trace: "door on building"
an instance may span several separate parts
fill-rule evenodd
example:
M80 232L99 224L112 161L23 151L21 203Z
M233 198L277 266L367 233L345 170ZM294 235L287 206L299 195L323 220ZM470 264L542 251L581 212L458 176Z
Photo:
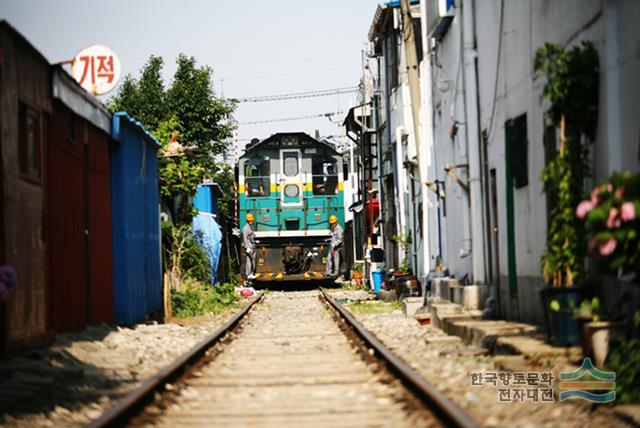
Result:
M86 287L86 248L88 232L85 219L86 214L85 209L86 194L85 185L85 136L84 129L74 115L65 106L55 103L50 129L49 163L48 167L49 203L48 217L50 235L49 240L50 252L49 285L50 325L56 332L75 331L84 328L86 324L86 301L88 297Z
M516 245L515 232L516 228L515 219L515 213L514 188L521 188L528 185L527 134L527 119L525 113L505 122L505 157L507 217L508 258L509 274L509 292L512 297L516 297L518 293L516 256Z

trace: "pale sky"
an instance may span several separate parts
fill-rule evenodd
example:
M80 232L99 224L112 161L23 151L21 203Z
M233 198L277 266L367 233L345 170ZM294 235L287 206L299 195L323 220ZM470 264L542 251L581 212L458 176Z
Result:
M312 91L356 86L362 73L361 54L379 0L273 0L269 1L197 0L116 0L106 1L84 0L0 0L0 19L5 19L28 39L51 63L71 59L81 49L92 44L102 44L110 47L121 60L124 74L131 73L136 77L149 56L153 54L164 57L166 76L172 76L176 57L181 52L194 56L199 64L214 68L214 86L217 94L223 92L228 99ZM235 116L238 123L312 115L340 110L344 112L355 103L356 93L296 100L240 104ZM264 138L279 131L303 131L312 135L317 128L322 135L336 135L342 131L325 117L295 121L239 126L238 137L242 143L253 137ZM106 102L108 95L101 98Z

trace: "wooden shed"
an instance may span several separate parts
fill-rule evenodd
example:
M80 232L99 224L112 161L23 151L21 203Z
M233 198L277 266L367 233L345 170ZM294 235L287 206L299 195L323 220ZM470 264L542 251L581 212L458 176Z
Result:
M48 316L49 325L57 332L81 330L88 324L113 323L112 248L111 211L109 181L109 152L111 141L111 114L103 104L77 84L60 66L52 69L53 112L49 132L48 173L48 189L47 206L50 235L49 248Z
M21 35L5 21L0 21L0 178L1 187L0 220L0 262L13 266L17 270L18 284L12 290L7 302L0 309L0 351L44 342L45 336L45 324L47 232L45 221L46 162L47 130L52 109L51 98L50 69L47 60Z

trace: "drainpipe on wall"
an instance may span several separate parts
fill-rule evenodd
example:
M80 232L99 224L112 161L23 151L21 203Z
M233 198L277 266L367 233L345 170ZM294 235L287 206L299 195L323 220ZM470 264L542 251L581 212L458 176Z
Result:
M430 152L433 146L432 123L431 70L429 48L429 41L426 35L427 10L425 1L420 2L423 55L423 76L421 76L418 68L416 46L411 19L408 0L401 0L401 4L403 23L403 38L405 46L405 53L407 64L407 71L410 89L416 151L416 156L418 160L419 184L423 207L422 212L422 258L421 262L422 272L415 272L420 278L421 282L426 283L426 278L431 268L430 258L429 225L429 191L427 183L429 179L428 169L430 164ZM414 246L419 245L415 241Z
M605 55L606 61L606 72L605 76L606 94L607 139L609 144L608 157L609 155L607 175L615 171L620 171L622 168L622 155L620 127L619 74L619 28L618 1L608 0L605 7L606 43Z
M403 165L404 156L403 155L402 142L403 136L405 134L403 125L396 127L396 164L394 170L396 171L397 181L396 197L397 205L397 225L398 235L404 235L406 232L406 218L405 195L407 187L406 182L406 174ZM401 245L397 245L398 259L401 262L404 256Z
M469 165L470 215L471 227L472 282L481 284L486 282L486 276L484 232L482 188L481 139L479 130L477 102L478 92L476 77L476 61L477 53L475 45L474 0L466 0L462 6L462 22L464 71L463 80L466 120L466 136Z

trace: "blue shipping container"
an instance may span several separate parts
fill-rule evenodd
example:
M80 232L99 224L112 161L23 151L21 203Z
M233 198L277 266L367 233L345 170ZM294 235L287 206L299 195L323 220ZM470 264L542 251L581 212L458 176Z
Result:
M147 315L162 309L162 280L159 195L157 153L160 143L137 121L132 118L125 112L118 112L113 116L112 129L112 137L116 141L110 154L110 175L113 245L113 267L115 320L119 323L131 324L140 321Z
M219 184L215 183L205 183L198 186L194 202L194 206L198 211L213 214L218 214L218 198L222 197L223 193Z

